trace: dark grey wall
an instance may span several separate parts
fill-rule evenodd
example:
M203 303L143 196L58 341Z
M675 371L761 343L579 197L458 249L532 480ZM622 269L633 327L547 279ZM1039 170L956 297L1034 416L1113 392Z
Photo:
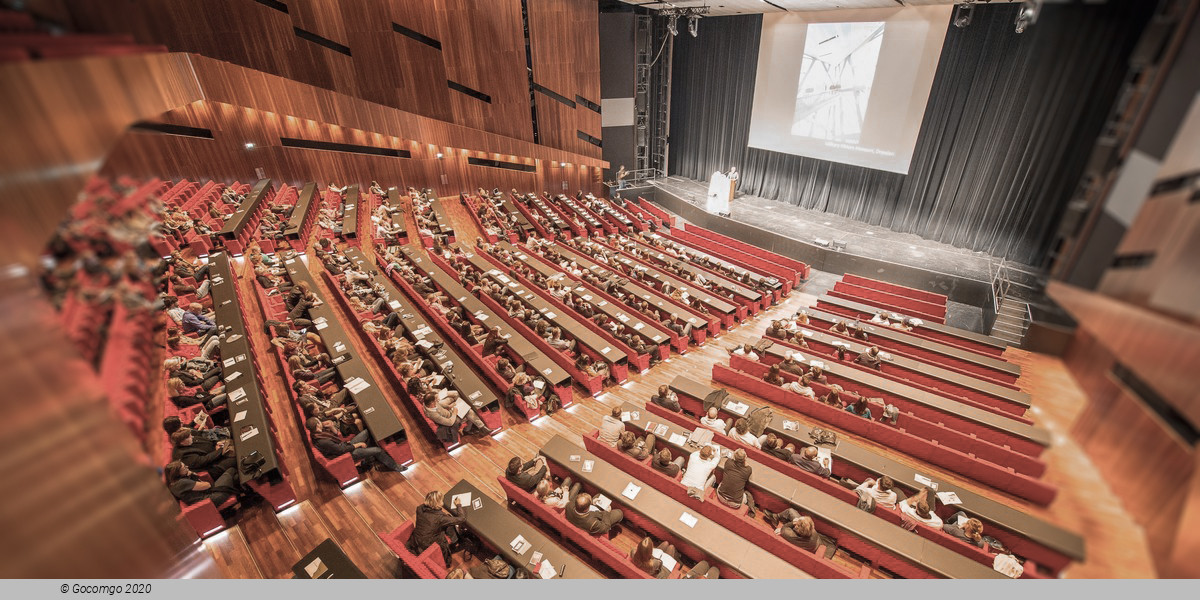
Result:
M599 39L601 55L601 99L630 98L634 96L635 69L635 16L631 11L599 14ZM611 164L611 168L603 172L606 181L615 179L615 171L623 164L632 170L634 162L634 138L632 125L603 127L603 159Z

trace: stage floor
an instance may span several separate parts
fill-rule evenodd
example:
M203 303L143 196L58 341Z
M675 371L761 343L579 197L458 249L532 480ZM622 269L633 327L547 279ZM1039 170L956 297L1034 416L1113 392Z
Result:
M739 195L731 204L731 219L795 239L808 242L819 239L845 243L847 253L982 281L991 281L998 259L983 252L972 251L925 239L913 234L899 233L883 227L870 225L839 215L806 209L779 201L748 195ZM699 207L704 207L708 184L676 176L653 180L648 183L674 194ZM1033 287L1040 271L1034 267L1007 262L1013 283Z

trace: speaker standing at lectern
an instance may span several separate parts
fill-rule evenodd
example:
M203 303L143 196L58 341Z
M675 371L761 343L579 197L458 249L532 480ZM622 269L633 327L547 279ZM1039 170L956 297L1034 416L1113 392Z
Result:
M718 171L711 176L706 205L706 211L722 216L728 216L730 212L730 201L733 196L733 190L737 177L736 168L732 168L728 176Z

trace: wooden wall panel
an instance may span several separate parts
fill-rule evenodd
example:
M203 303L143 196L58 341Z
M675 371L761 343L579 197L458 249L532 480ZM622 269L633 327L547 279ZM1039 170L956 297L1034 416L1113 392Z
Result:
M544 0L527 3L534 82L574 102L577 95L599 104L599 71L598 12L595 0ZM601 149L577 137L578 130L597 138L602 138L600 115L579 104L572 108L539 93L534 95L538 113L539 133L543 143L589 155Z
M1072 429L1072 435L1085 450L1132 516L1146 531L1153 555L1163 577L1200 577L1200 565L1193 560L1184 565L1172 565L1175 547L1182 542L1185 546L1193 542L1192 530L1179 527L1185 506L1200 501L1194 494L1197 456L1193 448L1175 434L1131 392L1108 373L1115 361L1104 345L1085 330L1079 330L1065 357L1066 364L1089 397L1089 402Z
M1200 328L1158 314L1114 299L1057 282L1050 282L1048 294L1078 322L1078 327L1100 341L1116 359L1134 372L1194 425L1200 426L1200 396L1196 392L1196 374L1200 372Z
M157 0L153 2L100 3L89 0L62 0L79 31L132 33L139 41L163 44L173 51L196 53L401 110L526 141L533 141L524 34L519 0L310 0L287 3L288 14L249 0ZM533 47L546 63L548 86L569 98L578 93L599 102L598 11L596 0L537 0L529 3L531 13L541 14L545 43L539 40ZM555 130L541 143L594 158L601 157L601 149L577 139L577 128L600 137L599 115L584 108L574 120L550 121L546 126ZM295 36L295 26L350 48L352 57ZM393 31L393 22L441 42L440 50ZM448 88L449 79L491 96L489 103Z

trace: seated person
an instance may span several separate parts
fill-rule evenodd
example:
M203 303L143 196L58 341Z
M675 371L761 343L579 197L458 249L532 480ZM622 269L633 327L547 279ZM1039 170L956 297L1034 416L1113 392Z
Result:
M214 442L202 437L193 436L190 430L181 429L170 435L170 440L173 447L172 460L182 462L191 471L207 471L216 481L227 471L232 471L236 473L236 460L232 443L228 440L222 440Z
M605 443L612 447L616 446L621 436L625 431L624 423L621 418L622 413L621 407L614 407L609 415L605 415L602 420L599 430L598 441Z
M877 346L871 346L867 351L858 355L854 362L877 370L881 370L881 364L882 360L879 354L879 350Z
M818 399L821 403L839 407L843 407L843 401L840 394L844 391L842 387L836 383L830 386L828 393Z
M759 355L755 351L753 347L749 344L743 344L730 349L730 354L733 355L745 356L752 361L756 361L759 359Z
M749 421L744 418L738 418L734 423L733 427L728 434L733 439L755 448L761 448L761 443L759 437L754 435L750 430Z
M452 507L448 512L443 506L443 493L435 490L426 495L422 504L416 508L414 528L406 545L408 550L415 555L419 555L435 543L440 547L444 564L450 565L450 543L446 535L447 530L465 521L464 511L459 500L455 499Z
M803 360L803 356L797 361L797 355L789 351L785 354L785 359L778 364L778 367L782 370L799 376L805 374L805 365L799 360Z
M238 495L239 491L235 480L236 470L231 469L225 472L211 483L202 480L181 461L176 460L167 464L164 468L164 475L169 489L176 498L185 504L191 505L206 500L211 500L218 508L230 498Z
M505 477L516 486L528 492L533 492L542 481L548 479L548 466L544 456L540 455L523 463L517 456L510 459L505 472Z
M893 489L894 483L890 477L886 476L882 476L878 480L868 479L862 483L856 488L855 492L863 492L875 500L876 504L884 508L891 509L896 506L898 496Z
M168 398L179 408L186 408L201 403L207 411L211 412L221 406L225 405L227 401L227 394L223 393L213 394L205 390L199 385L189 387L184 385L183 380L179 377L173 377L167 380Z
M803 516L794 508L790 507L777 514L764 510L764 516L767 523L775 527L778 533L789 542L809 552L815 552L821 544L821 538L815 527L813 520L807 516Z
M981 521L975 518L970 518L964 511L959 511L946 520L942 528L943 531L964 542L980 548L985 546L982 536L983 530L983 525Z
M168 437L177 431L184 429L192 433L192 435L215 443L223 439L227 439L231 436L228 427L216 427L205 429L199 429L192 427L184 427L181 419L177 416L172 415L164 418L162 421L162 428Z
M475 565L469 568L465 578L476 579L511 579L515 577L517 572L515 568L498 555L492 558L483 560L480 564Z
M663 561L655 556L655 550L659 551L660 555L664 554L673 558L678 564L678 558L675 547L665 541L655 546L651 537L643 537L636 547L630 550L629 557L632 563L640 570L658 579L668 579L672 571L665 567Z
M673 458L670 449L664 447L659 452L654 455L651 465L654 469L658 470L671 477L674 477L681 472L685 464L685 460L683 456Z
M705 416L700 419L700 425L721 434L725 434L726 430L726 425L725 421L719 418L719 409L714 406L709 408Z
M618 524L623 521L623 513L620 509L600 510L592 510L593 500L592 495L581 492L581 483L574 483L570 491L569 505L564 513L566 520L577 527L593 535L608 534L611 539L619 532Z
M809 370L808 375L810 375L811 381L815 381L822 384L828 384L828 379L820 366L812 365Z
M928 487L924 488L916 495L906 499L899 503L899 507L902 513L913 520L938 529L942 528L944 524L941 518L930 510L930 491Z
M651 401L655 404L676 412L682 411L677 394L666 385L660 385L655 395L651 397Z
M859 397L859 399L853 403L847 404L844 410L853 414L860 416L869 420L872 418L871 409L870 411L868 399L864 397Z
M780 373L781 370L779 364L775 365L772 365L764 376L764 381L772 385L779 386L783 386L785 382Z
M782 339L787 339L788 335L783 321L776 320L772 322L771 326L765 331L765 336L769 338Z
M621 434L616 447L619 451L623 452L640 461L649 457L653 452L656 441L654 434L647 434L645 438L640 438L630 431L626 431Z
M571 478L567 477L559 486L555 487L551 479L548 477L539 482L535 490L535 494L539 500L545 504L561 509L567 507L571 486Z
M190 303L188 311L184 313L181 324L183 333L197 333L204 336L217 328L214 320L204 314L202 305L198 303Z
M313 445L325 458L334 459L341 455L349 453L355 461L374 462L377 470L390 470L399 472L404 470L384 449L372 444L369 431L363 430L349 440L343 439L339 426L336 422L315 417L309 417L306 422L306 427L309 432Z
M701 494L717 482L713 471L719 463L720 457L712 445L705 445L704 447L691 453L688 459L684 477L681 482L686 488L695 488L701 490Z
M810 386L811 381L807 373L806 373L797 381L788 382L782 386L786 390L806 396L812 399L816 398L815 392Z
M798 453L794 453L790 460L796 465L802 469L824 478L830 477L831 473L829 466L826 461L818 459L818 449L814 446L807 446Z
M437 392L429 391L423 395L424 414L435 424L452 429L456 432L459 425L466 420L468 427L461 432L467 435L485 435L490 431L486 425L473 408L469 408L464 417L458 417L457 404L458 398L447 395L440 398Z
M717 499L730 508L739 509L744 502L748 508L747 516L752 518L756 515L754 498L746 488L753 469L747 462L745 450L739 448L733 454L732 458L726 461L721 482L717 489Z

